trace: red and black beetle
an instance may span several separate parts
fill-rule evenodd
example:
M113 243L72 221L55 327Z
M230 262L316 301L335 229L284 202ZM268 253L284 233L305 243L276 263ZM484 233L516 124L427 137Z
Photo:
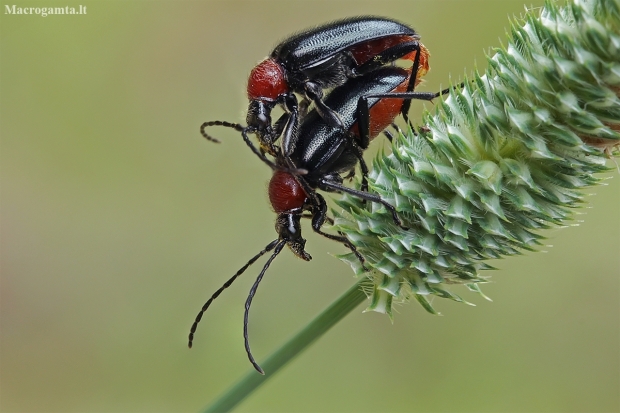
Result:
M271 263L286 245L300 258L308 261L312 258L305 250L306 241L301 234L301 218L309 218L314 231L328 238L342 243L353 251L363 264L364 260L345 236L326 233L321 228L328 219L326 201L317 189L329 192L344 192L368 201L383 204L392 214L396 225L403 227L395 208L376 194L343 186L343 174L352 175L359 161L365 179L368 170L361 155L372 139L393 122L404 106L411 99L431 100L445 92L435 93L407 92L408 84L420 82L411 78L413 69L385 66L353 79L333 90L324 102L339 114L344 128L333 127L314 109L303 120L297 134L287 142L287 157L277 148L274 162L270 160L255 147L247 137L247 127L230 123L220 123L240 131L254 152L267 159L274 170L268 189L270 202L277 215L275 228L279 236L251 259L219 289L209 299L202 307L190 329L189 340L190 348L198 323L214 299L251 265L267 252L273 251L252 287L246 300L244 319L244 336L246 352L250 361L258 372L264 373L252 356L249 344L247 327L250 307L258 286ZM426 50L422 45L418 59L421 63L417 75L425 73L428 69Z
M415 52L420 50L419 35L410 27L392 19L368 16L340 20L295 34L276 46L271 55L253 68L249 76L247 87L247 96L250 101L247 116L248 132L257 134L263 151L274 155L273 141L283 135L283 142L291 139L309 103L314 103L314 108L329 126L345 129L345 125L338 111L323 102L323 90L343 85L349 79L361 76L398 59L404 59L413 61L413 75L410 79L416 79L420 54ZM271 111L279 103L286 112L272 126ZM413 80L406 86L406 91L411 92L416 84ZM302 94L304 98L300 106L294 93ZM409 106L407 102L402 108L402 114L406 117ZM207 139L213 140L206 134Z

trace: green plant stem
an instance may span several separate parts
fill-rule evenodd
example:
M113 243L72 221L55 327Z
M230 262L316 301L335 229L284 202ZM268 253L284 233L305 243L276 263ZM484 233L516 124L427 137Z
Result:
M214 402L204 410L205 413L214 412L228 412L248 396L258 387L263 384L292 359L308 347L367 298L360 285L368 280L364 278L353 286L313 320L302 330L265 360L261 365L267 375L263 376L252 370L236 384L223 394Z

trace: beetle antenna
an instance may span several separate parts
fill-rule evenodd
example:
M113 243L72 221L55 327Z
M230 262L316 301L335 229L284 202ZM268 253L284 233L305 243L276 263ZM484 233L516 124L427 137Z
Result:
M218 139L212 137L205 132L205 128L212 126L220 126L229 127L241 132L247 129L240 124L223 121L211 121L209 122L205 122L201 125L200 130L202 136L206 138L206 139L215 143L221 143Z
M260 159L274 170L280 170L296 175L304 175L308 173L308 170L301 168L288 167L281 165L275 163L270 160L254 146L247 134L248 132L252 133L252 129L248 128L245 128L240 131L243 138L246 143L250 148Z
M275 240L270 243L260 252L251 259L232 277L221 286L209 299L203 306L199 313L197 315L190 329L188 347L192 349L193 340L196 329L204 314L214 300L227 288L250 266L259 258L267 252L272 250L277 244L279 240Z
M261 367L256 362L251 352L248 335L248 330L249 312L252 300L261 281L266 271L269 267L271 263L280 252L286 243L285 239L278 242L273 253L266 263L252 287L250 291L245 304L244 323L244 341L247 354L250 361L256 370L263 375L265 374Z
M212 142L216 143L220 143L220 140L212 137L205 132L205 128L212 126L221 126L228 127L240 132L245 142L256 156L257 156L273 170L282 170L293 174L304 175L308 173L307 169L299 168L288 168L284 166L278 165L269 159L253 144L248 136L248 132L252 134L255 130L251 127L245 127L240 124L224 121L216 121L203 122L200 128L200 131L203 137Z

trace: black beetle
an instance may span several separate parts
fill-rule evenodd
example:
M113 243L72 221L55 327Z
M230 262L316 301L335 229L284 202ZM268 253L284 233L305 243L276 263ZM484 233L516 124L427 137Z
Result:
M270 56L254 67L249 76L247 87L247 95L250 102L247 115L248 132L257 134L263 151L275 155L273 141L283 133L283 143L291 139L309 103L314 103L315 110L323 117L329 126L347 129L339 113L323 101L323 90L343 85L347 80L363 75L398 59L412 60L414 74L411 79L417 78L420 54L415 52L420 50L419 35L411 28L392 19L368 16L340 20L295 34L277 45ZM279 103L286 112L272 126L271 111ZM302 94L305 98L299 105L294 93ZM412 92L415 85L412 79L405 91ZM406 117L409 106L406 102L401 113ZM216 140L205 134L206 139Z
M403 227L394 207L377 195L343 186L343 175L352 176L359 161L364 178L368 170L361 155L372 139L388 126L401 111L403 105L411 99L431 100L443 93L406 93L413 69L384 66L334 89L324 102L339 113L343 122L344 129L332 127L315 109L306 115L298 132L289 142L286 150L290 155L285 157L278 147L273 162L255 148L247 136L247 128L240 125L225 122L220 124L234 128L242 133L247 144L275 170L269 184L269 198L274 211L278 214L275 227L279 236L251 259L231 278L209 298L196 317L189 334L189 347L191 347L195 331L203 315L214 299L251 265L267 252L273 251L252 287L246 300L244 319L244 336L246 352L250 361L259 373L264 374L252 355L249 344L247 327L250 307L258 286L271 263L286 245L301 259L308 261L312 258L305 250L306 241L301 235L301 218L309 218L314 231L328 238L342 243L353 251L363 264L364 260L345 236L326 233L321 228L325 221L329 221L325 199L316 190L332 192L345 192L370 202L381 203L392 213L395 223Z

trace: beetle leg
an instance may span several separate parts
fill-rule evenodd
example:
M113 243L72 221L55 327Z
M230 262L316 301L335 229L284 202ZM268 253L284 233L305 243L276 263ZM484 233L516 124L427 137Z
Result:
M407 88L407 92L413 93L416 83L419 66L420 54L419 50L416 54L411 70L411 74L409 80ZM405 100L402 104L401 109L401 113L404 119L407 123L412 130L414 128L409 120L408 115L410 108L411 104L411 100Z
M386 137L390 143L392 143L394 138L393 134L387 129L383 131L383 133Z
M347 175L343 177L343 180L352 180L354 178L355 174L355 168L351 169Z
M274 124L273 131L274 137L271 142L273 144L280 136L283 132L290 115L289 113L285 112L278 119Z
M394 121L391 125L396 131L398 134L403 135L404 135L404 133L402 129L401 129L399 125L397 125Z
M335 128L344 129L344 124L337 113L325 105L323 101L323 92L321 88L318 84L311 82L305 82L304 87L305 93L308 99L312 101L315 105L315 108L319 114L326 122L330 126Z
M274 124L269 134L262 135L257 133L260 145L260 149L262 153L267 153L272 156L276 158L280 157L281 152L279 147L274 144L282 134L290 116L289 113L283 113Z
M288 113L288 117L286 123L283 127L283 130L281 144L282 152L290 165L290 158L296 146L298 126L299 122L299 107L296 96L292 94L285 102Z
M382 94L370 94L362 96L358 102L357 114L360 133L360 138L362 145L370 140L370 129L369 125L370 121L368 101L369 98L390 99L388 98L399 99L404 99L403 108L405 108L405 104L407 104L407 112L409 109L411 100L422 100L432 102L433 99L448 93L453 88L448 88L438 92L394 92ZM407 115L403 112L401 112L406 122L411 126L412 126ZM463 87L463 83L454 87Z
M368 189L368 178L369 170L365 161L363 157L363 150L350 133L347 133L347 139L352 148L355 155L358 159L360 164L360 168L362 173L362 179L361 190L367 193Z
M325 200L320 194L316 194L316 198L317 204L312 206L313 210L311 215L302 215L302 217L311 218L311 224L314 231L319 234L329 239L342 243L353 252L361 264L364 271L368 271L368 269L365 265L365 258L358 252L356 247L339 231L339 236L326 233L320 229L327 219L333 226L333 220L327 216L327 206Z
M371 98L386 99L392 98L395 99L404 99L403 108L407 102L407 111L410 104L410 101L415 99L418 100L431 101L450 90L448 89L437 93L427 92L394 92L382 94L370 94L360 97L358 101L357 114L357 118L360 135L360 145L363 149L368 146L370 141L370 112L368 100ZM403 117L410 126L409 118L403 112Z
M378 195L346 187L340 183L329 181L328 179L322 178L319 182L319 188L328 191L343 192L359 198L365 200L381 204L388 209L392 215L394 223L403 230L408 230L408 228L404 226L394 207Z
M387 129L383 131L383 133L389 141L391 143L393 142L394 138L394 134L390 131ZM400 127L399 125L398 125L394 122L392 122L391 127L400 135L404 135L404 133ZM415 135L417 136L417 134L414 129L412 129Z
M304 97L299 103L298 108L299 106L299 115L300 119L303 119L307 115L310 102L307 98Z
M360 146L365 149L369 146L370 140L370 117L368 100L369 96L367 95L363 95L358 99L357 110L357 121L359 133L360 142Z

